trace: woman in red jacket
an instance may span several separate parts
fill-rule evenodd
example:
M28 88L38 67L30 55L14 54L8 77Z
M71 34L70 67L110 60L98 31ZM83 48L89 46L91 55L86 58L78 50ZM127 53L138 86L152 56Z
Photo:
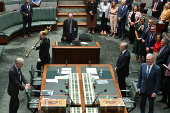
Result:
M162 34L158 33L160 34L157 34L157 36L155 40L156 40L156 44L154 45L153 50L154 59L156 62L156 59L160 50L161 46Z

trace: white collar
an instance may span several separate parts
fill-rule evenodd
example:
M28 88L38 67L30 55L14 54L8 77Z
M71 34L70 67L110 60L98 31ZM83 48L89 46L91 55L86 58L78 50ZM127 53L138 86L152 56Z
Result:
M16 65L15 66L15 67L17 70L18 72L18 69Z
M147 66L151 67L150 68L150 70L153 66L153 64L151 65L149 66L148 64Z
M126 51L125 49L123 52L122 50L122 56Z

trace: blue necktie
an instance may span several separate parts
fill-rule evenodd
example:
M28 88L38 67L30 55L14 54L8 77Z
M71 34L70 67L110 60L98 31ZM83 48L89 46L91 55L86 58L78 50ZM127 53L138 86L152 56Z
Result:
M148 66L147 75L147 79L149 75L150 66Z

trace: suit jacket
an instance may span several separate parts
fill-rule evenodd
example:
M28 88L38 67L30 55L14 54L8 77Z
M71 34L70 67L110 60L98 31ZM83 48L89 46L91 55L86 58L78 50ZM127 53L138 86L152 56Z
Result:
M105 11L105 18L111 17L110 16L110 3L107 3ZM100 12L104 10L104 2L102 2L100 3L99 12L99 17L102 17L103 13L104 12Z
M159 18L161 14L161 12L163 9L163 3L160 1L159 1L156 8L157 11L156 12L152 12L152 16L156 18ZM155 4L155 0L152 5L151 9L153 9Z
M154 64L153 65L153 66L149 74L148 79L147 76L147 63L142 63L144 64L141 64L140 72L139 74L137 88L141 90L140 91L141 93L145 93L145 92L149 95L153 95L151 94L156 93L158 92L159 84L160 86L161 75L161 71L160 67Z
M63 37L66 37L66 42L68 40L69 32L70 31L69 28L69 23L67 18L65 21L64 19L63 30ZM73 19L72 20L72 39L70 40L75 40L76 37L77 39L77 34L78 30L77 21Z
M27 14L29 14L28 10L27 5L25 2L21 7L20 13L23 15L23 19L26 20L30 19L29 18L29 16L24 16ZM30 17L31 19L33 15L32 4L29 3L30 8Z
M121 10L122 6L119 6L118 10L118 14L117 18L119 18L120 17L122 22L124 19L126 22L126 16L128 9L128 8L125 4L124 7L122 11Z
M149 47L149 50L152 54L153 50L151 48L152 46L153 48L156 42L155 39L157 35L157 34L156 32L151 40L150 41L151 32L149 32L146 39L145 40L145 47Z
M155 64L159 66L161 69L162 74L164 74L165 69L163 65L164 64L166 64L168 56L170 55L170 50L168 44L157 57L156 62Z
M150 27L147 26L147 28L146 26L142 34L142 39L146 40L148 35L150 32Z
M128 50L126 50L123 54L122 56L119 56L116 66L117 68L116 69L118 76L128 76L129 74L129 68L130 58L131 58L130 54Z
M50 56L49 52L50 46L50 40L45 37L40 44L40 46L36 47L36 50L39 50L39 58L41 59L41 63L49 63L50 61Z
M22 91L26 88L23 86L22 85L22 81L24 84L28 83L24 76L23 75L21 71L21 82L20 80L20 76L19 76L16 68L14 64L11 69L9 71L9 79L8 90L7 91L10 96L15 96L16 95L17 96L19 92L19 90Z
M132 8L132 6L133 0L126 0L126 5L128 6L128 10L131 10Z
M142 13L138 12L135 14L135 22L139 23L140 22L141 14ZM128 25L130 28L131 17L133 13L133 11L131 11L128 16L128 22L129 20ZM137 24L133 26L134 27L136 27Z

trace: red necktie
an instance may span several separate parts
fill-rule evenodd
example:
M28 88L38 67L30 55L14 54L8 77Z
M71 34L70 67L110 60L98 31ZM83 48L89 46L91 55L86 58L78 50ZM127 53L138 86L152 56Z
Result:
M154 9L155 10L156 10L157 2L155 2Z
M165 76L168 76L168 72L169 74L168 70L168 68L165 73ZM170 62L168 66L169 68L170 66Z

